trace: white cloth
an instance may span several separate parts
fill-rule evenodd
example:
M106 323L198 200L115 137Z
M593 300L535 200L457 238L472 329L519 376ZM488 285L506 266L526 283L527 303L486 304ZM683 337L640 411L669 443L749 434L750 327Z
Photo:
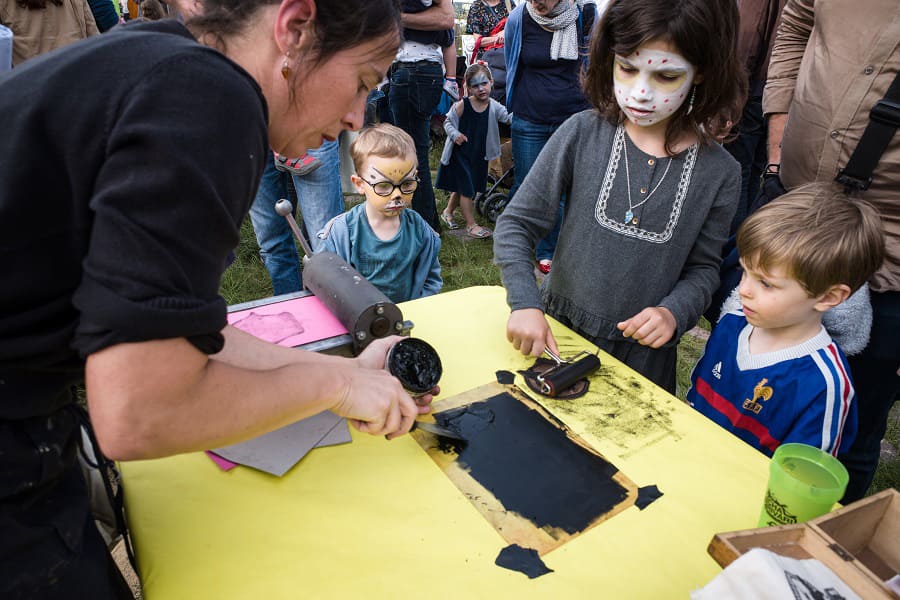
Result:
M691 600L812 600L816 598L827 598L831 600L860 600L859 596L832 571L817 559L799 560L781 556L761 548L755 548L738 558L703 588L691 592Z
M443 59L442 50L438 44L425 44L407 40L401 44L394 62L415 62L424 61L435 62L443 64Z
M565 59L572 60L578 59L578 42L577 23L579 15L579 11L577 3L571 0L560 0L556 7L550 11L546 17L536 13L531 3L526 4L526 9L533 20L543 28L553 31L550 49L551 60Z

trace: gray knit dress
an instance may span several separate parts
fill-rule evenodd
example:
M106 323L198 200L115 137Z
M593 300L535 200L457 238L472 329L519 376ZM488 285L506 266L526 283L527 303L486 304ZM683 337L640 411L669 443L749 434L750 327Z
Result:
M671 158L646 155L632 143L621 126L612 125L592 109L571 116L548 141L531 171L498 221L494 241L495 262L499 265L510 309L540 308L662 387L674 393L677 343L683 333L695 325L719 283L720 253L738 202L741 175L738 163L718 145L694 146ZM654 350L623 337L616 324L651 306L667 307L678 322L676 334L662 349ZM567 201L552 270L539 291L535 281L532 258L535 245L553 226L559 197L565 193Z

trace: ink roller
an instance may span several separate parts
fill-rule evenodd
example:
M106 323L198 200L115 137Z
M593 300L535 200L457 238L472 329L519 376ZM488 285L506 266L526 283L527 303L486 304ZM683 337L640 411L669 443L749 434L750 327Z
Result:
M293 217L293 205L286 199L280 199L275 205L275 211L286 219L305 252L303 260L303 283L305 288L315 295L349 332L352 338L354 351L359 354L372 340L403 332L404 324L401 311L393 302L336 253L326 251L313 253Z
M580 380L586 377L600 367L600 361L597 355L592 354L586 351L582 351L570 360L563 359L546 347L544 353L557 364L536 377L543 394L552 397L556 397L570 388Z

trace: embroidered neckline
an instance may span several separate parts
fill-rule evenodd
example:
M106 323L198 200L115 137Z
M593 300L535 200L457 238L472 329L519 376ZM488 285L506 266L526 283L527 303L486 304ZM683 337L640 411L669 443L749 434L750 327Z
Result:
M612 219L607 216L606 210L612 187L617 175L619 164L625 149L625 127L621 124L617 126L612 145L610 156L595 208L595 218L600 225L621 234L653 243L665 243L671 238L680 216L683 204L691 179L698 152L699 145L695 144L686 150L684 163L669 218L664 229L660 232L646 230L637 225L621 223L621 219Z

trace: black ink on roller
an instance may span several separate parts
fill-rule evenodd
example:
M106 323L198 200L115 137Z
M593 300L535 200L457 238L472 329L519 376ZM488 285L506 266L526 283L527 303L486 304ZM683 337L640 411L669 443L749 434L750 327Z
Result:
M389 352L386 361L386 369L398 379L406 390L413 396L419 396L429 391L437 385L442 375L442 364L436 350L429 344L421 339L413 338L406 338L394 345Z

